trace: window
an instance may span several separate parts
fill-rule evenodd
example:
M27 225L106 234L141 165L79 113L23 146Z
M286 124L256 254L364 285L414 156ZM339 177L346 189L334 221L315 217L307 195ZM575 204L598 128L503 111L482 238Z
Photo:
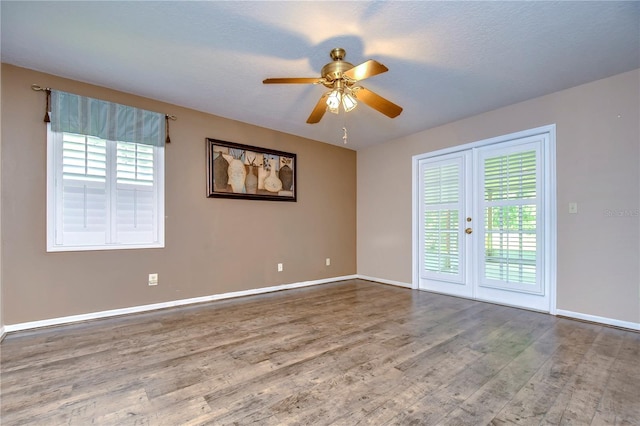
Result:
M159 144L151 144L142 136L161 127L161 134L155 135L154 140L164 139L163 116L158 114L158 126L149 126L147 111L140 112L133 108L69 94L61 96L52 96L52 121L48 128L48 152L47 251L93 250L164 247L164 147ZM116 116L122 125L123 113L115 113L116 109L133 110L139 115L132 121L138 125L118 133L113 131L118 124L97 125L101 129L111 129L111 134L95 130L95 122L96 117L94 104L110 112L100 119L108 120ZM69 110L72 114L80 111L79 116L68 121ZM74 121L76 125L64 125Z

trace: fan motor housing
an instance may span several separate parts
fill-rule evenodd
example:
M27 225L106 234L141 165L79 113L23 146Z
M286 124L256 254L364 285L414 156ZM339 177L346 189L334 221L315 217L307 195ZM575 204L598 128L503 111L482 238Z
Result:
M354 67L354 65L343 60L346 55L345 49L341 48L335 48L330 52L330 56L333 61L327 64L322 68L321 73L322 76L325 80L324 85L329 88L333 87L336 80L342 79L342 74L346 71Z
M342 79L342 73L354 67L354 65L348 62L339 60L327 64L321 69L321 74L328 82L332 82L338 79ZM328 87L332 86L330 84Z

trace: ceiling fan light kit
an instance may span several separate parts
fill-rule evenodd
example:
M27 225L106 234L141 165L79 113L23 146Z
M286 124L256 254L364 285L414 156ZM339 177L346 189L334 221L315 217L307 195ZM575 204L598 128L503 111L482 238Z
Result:
M329 112L337 114L339 113L339 108L341 104L345 112L348 112L354 109L357 105L357 101L350 88L344 85L344 84L341 80L337 80L335 88L327 94L327 98L326 102Z
M326 103L328 108L330 112L338 113L341 100L341 92L337 89L328 93Z
M345 61L346 51L342 48L335 48L329 53L332 60L321 69L321 78L270 78L263 80L263 84L322 84L331 90L323 94L308 118L306 123L313 124L319 122L326 111L337 114L340 112L340 104L345 112L351 111L358 105L358 100L389 117L394 118L402 112L401 107L357 84L359 81L388 71L387 67L376 61L371 59L357 66Z
M352 110L357 106L357 102L355 97L352 93L350 89L347 89L343 92L342 97L342 105L346 113Z

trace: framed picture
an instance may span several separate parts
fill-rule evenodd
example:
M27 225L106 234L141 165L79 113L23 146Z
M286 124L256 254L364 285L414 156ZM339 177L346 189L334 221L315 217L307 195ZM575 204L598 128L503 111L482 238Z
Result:
M207 196L212 197L280 201L296 201L297 197L296 179L297 171L297 161L296 154L262 148L207 138L206 142L207 160Z

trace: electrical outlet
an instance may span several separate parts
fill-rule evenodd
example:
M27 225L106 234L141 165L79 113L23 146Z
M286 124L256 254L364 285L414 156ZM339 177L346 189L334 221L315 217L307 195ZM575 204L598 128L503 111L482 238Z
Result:
M277 270L278 272L282 272L283 270L283 265L282 263L278 263L277 266Z
M325 264L327 265L325 266L330 266L331 264L331 260L330 258L326 258Z
M148 285L150 286L154 286L158 285L158 274L156 273L150 273L148 277Z

